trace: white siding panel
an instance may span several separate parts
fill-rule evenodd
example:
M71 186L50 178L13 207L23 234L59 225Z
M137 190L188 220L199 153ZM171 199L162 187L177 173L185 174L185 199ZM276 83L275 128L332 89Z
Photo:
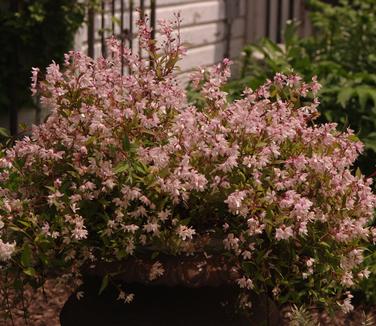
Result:
M224 21L217 22L201 25L182 28L182 40L190 45L195 47L217 42L223 40L226 36L226 25ZM232 38L236 38L243 37L244 31L244 19L239 18L234 21L232 31Z
M225 52L226 47L226 43L224 41L217 43L213 44L188 50L187 55L183 59L179 65L182 72L191 70L200 66L204 66L211 65L218 62L222 60ZM236 57L240 53L243 45L243 38L239 38L232 41L230 57Z
M157 0L157 5L158 7L167 6L175 6L177 7L183 4L189 3L202 2L202 0Z
M185 5L167 7L157 8L157 19L169 19L174 16L172 15L179 11L183 19L182 26L190 25L199 24L210 22L214 22L225 19L225 4L224 0L211 0L209 1L202 1L197 3L183 4Z

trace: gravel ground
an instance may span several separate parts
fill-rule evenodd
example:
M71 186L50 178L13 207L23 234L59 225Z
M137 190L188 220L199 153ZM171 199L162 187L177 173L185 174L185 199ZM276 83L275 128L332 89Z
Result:
M65 302L71 293L73 289L68 286L60 284L54 280L48 280L44 288L44 292L39 289L35 294L31 291L27 291L25 298L29 308L30 316L28 325L25 321L21 309L14 307L12 313L15 326L23 326L27 325L34 326L60 326L59 318L59 314ZM354 312L346 316L342 313L338 313L333 320L324 312L320 312L313 310L313 314L321 326L354 326L367 325L362 323L366 317L373 318L374 322L368 325L376 325L376 307L366 314L359 306ZM284 325L288 325L289 308L285 306L282 310ZM0 325L5 326L12 326L12 322L4 322L0 317Z
M317 325L324 326L376 326L376 308L372 309L367 309L366 311L361 307L357 307L354 311L346 315L343 313L339 312L332 318L325 312L321 312L316 309L312 309L311 311L313 318ZM283 318L283 326L289 326L289 317L291 309L288 307L283 308L281 313Z
M29 321L27 324L26 322L20 305L13 305L12 316L14 322L14 326L60 326L59 318L59 314L65 302L73 290L66 285L63 285L54 280L48 280L45 285L44 290L40 289L36 292L32 291L31 289L26 291L25 296L25 301L29 311ZM10 321L4 322L0 317L0 325L5 326L13 326Z

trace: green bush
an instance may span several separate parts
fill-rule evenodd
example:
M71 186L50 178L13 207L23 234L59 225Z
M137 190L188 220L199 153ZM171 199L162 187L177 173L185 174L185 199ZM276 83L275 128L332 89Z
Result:
M0 114L27 105L33 105L29 88L31 72L31 67L46 67L52 59L59 63L63 60L63 54L72 48L75 32L84 21L85 4L74 0L21 0L17 1L0 3L0 47L2 51L0 58Z
M357 291L358 300L367 304L372 305L376 304L376 278L375 276L365 279L360 283L358 293ZM365 264L374 276L376 272L376 246L374 245L369 247L367 252L365 255Z

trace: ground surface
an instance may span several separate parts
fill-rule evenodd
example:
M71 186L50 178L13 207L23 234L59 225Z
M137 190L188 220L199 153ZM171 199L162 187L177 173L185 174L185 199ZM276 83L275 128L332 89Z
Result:
M30 317L29 326L60 326L59 315L64 304L70 295L72 290L68 287L57 284L53 279L47 282L44 295L42 291L38 291L35 295L30 292L26 295L26 299L29 305ZM363 310L358 307L355 312L346 316L342 314L338 314L333 321L326 313L315 312L316 317L320 320L320 325L327 326L358 326L362 325L361 320L363 317ZM27 325L20 310L13 309L13 313L14 325L19 326ZM284 317L283 325L288 325L288 309L284 308L282 313ZM91 314L101 316L101 312L96 309L92 306ZM97 318L93 318L98 322L94 325L99 325L108 326ZM13 325L10 322L6 323L0 320L0 325L5 326ZM205 303L203 301L199 302L198 300L196 309ZM85 326L85 324L80 323L75 325ZM376 316L374 309L372 314ZM181 318L189 318L187 315ZM122 322L117 325L124 325ZM204 314L204 310L202 310L202 314Z

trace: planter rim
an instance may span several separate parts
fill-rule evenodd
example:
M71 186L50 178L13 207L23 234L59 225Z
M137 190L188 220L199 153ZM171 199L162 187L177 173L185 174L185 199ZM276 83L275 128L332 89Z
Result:
M93 266L88 266L82 270L84 275L102 277L109 274L115 280L127 283L136 283L152 285L171 286L181 286L195 288L210 286L215 287L225 285L235 285L236 280L240 277L238 263L223 255L217 254L213 254L209 255L204 252L191 255L169 255L161 254L155 260L148 257L139 257L131 256L123 261L113 262L99 262ZM152 267L157 261L160 262L164 270L164 274L154 280L150 280L150 274Z

